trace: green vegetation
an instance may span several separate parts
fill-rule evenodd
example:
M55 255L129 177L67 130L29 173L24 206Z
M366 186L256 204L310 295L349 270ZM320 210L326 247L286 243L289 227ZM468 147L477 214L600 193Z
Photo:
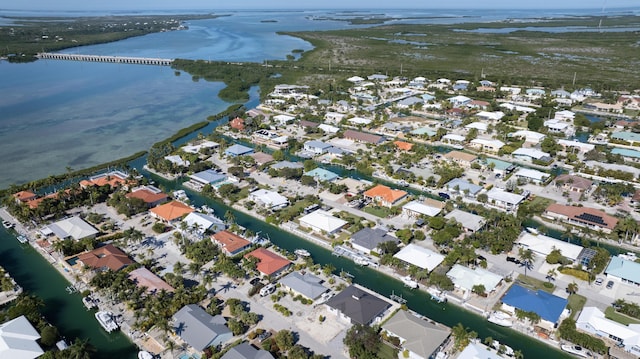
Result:
M380 335L376 329L367 325L357 324L348 329L343 342L348 348L350 358L369 359L377 359L379 351L381 350L382 342Z
M571 310L571 319L575 319L575 318L579 312L581 312L586 302L587 298L581 295L575 294L571 294L568 298L568 303L567 307Z
M553 293L554 287L550 288L549 288L544 284L548 282L546 282L527 276L522 275L518 275L517 281L522 285L531 289L536 290L542 290L551 293Z
M607 307L604 312L606 318L622 324L624 325L635 324L640 324L640 319L633 318L619 312L613 307Z
M632 302L628 302L623 299L619 299L614 302L614 307L616 311L636 319L640 319L640 306L637 304Z
M608 348L603 340L582 332L577 331L575 322L573 319L567 318L559 325L557 332L560 338L564 339L588 349L601 354L607 353Z

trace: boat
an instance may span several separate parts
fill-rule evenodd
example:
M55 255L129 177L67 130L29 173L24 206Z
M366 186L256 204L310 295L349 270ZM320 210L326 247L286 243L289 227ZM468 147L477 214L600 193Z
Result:
M113 313L106 311L100 311L96 313L95 312L95 317L103 328L109 333L113 331L118 329L119 327L115 320L113 316Z
M526 227L526 230L530 233L534 235L538 235L540 232L539 233L538 229L531 227Z
M412 289L417 289L419 286L418 282L412 279L411 276L408 275L404 277L403 276L402 281L406 287L408 287Z
M142 350L138 352L138 359L153 359L154 357L152 354L147 351Z
M431 299L439 303L446 303L447 299L445 295L444 296L444 291L439 290L431 287L429 287L428 289L427 287L427 292L431 295Z
M90 296L83 297L82 301L86 308L89 310L96 308L97 308L97 304L96 300L89 295Z
M297 249L293 252L298 256L303 257L309 257L310 255L310 254L307 250L303 249Z
M561 345L561 349L564 351L577 356L587 358L588 356L587 352L581 346L575 345Z
M9 229L9 228L13 228L15 224L9 221L5 220L2 223L3 227Z
M28 238L26 236L22 235L18 235L17 238L18 241L23 244L28 242Z
M354 262L359 265L363 266L367 266L370 264L369 260L365 257L358 256L358 257L353 258Z
M513 319L509 314L499 311L494 311L489 315L488 320L490 322L497 325L505 327L512 327L513 325Z

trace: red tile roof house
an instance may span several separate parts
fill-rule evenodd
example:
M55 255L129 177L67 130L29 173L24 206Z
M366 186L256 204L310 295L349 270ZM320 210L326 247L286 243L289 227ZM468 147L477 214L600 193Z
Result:
M407 191L399 190L395 190L383 185L378 185L362 193L364 197L369 199L374 202L387 207L391 207L397 204L397 203L408 195Z
M225 230L215 233L212 237L212 241L220 247L226 255L230 256L234 256L246 250L251 246L251 242L235 234Z
M194 212L194 209L180 202L176 201L172 201L155 207L150 210L150 214L155 217L166 222L171 223L180 220L189 213Z
M244 119L237 117L235 118L229 122L231 128L236 129L240 131L244 131L245 127Z
M593 208L561 205L559 204L550 204L544 212L543 216L551 219L555 219L581 227L585 227L594 230L609 234L615 227L618 221L618 219L602 211Z
M264 248L259 248L243 256L247 259L253 257L258 259L257 270L265 276L276 276L287 270L292 263L288 260Z
M105 246L77 255L77 263L91 268L100 271L108 270L117 271L129 265L135 263L124 252L111 244L104 245ZM65 262L69 263L66 259Z
M136 198L140 199L146 203L148 208L154 207L167 201L169 196L157 188L150 186L142 186L135 189L125 195L126 198Z
M31 201L37 198L36 194L30 191L21 191L19 192L18 192L13 195L17 203L23 203Z

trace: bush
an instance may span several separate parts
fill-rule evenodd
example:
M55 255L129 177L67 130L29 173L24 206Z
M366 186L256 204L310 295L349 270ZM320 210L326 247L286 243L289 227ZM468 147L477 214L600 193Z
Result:
M160 234L165 232L166 228L165 224L164 224L160 222L156 222L152 227L152 230L156 233Z

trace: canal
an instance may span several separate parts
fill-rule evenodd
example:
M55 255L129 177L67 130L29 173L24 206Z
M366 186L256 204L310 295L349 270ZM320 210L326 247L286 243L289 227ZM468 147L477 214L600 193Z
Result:
M59 272L32 247L18 242L15 235L0 227L0 265L4 267L16 281L29 294L33 294L46 302L43 313L47 320L58 328L61 334L70 342L77 338L87 339L98 350L91 358L104 359L119 358L132 359L137 357L137 349L127 337L119 331L107 334L94 317L94 311L88 311L82 303L80 293L69 294L65 289L70 284Z

